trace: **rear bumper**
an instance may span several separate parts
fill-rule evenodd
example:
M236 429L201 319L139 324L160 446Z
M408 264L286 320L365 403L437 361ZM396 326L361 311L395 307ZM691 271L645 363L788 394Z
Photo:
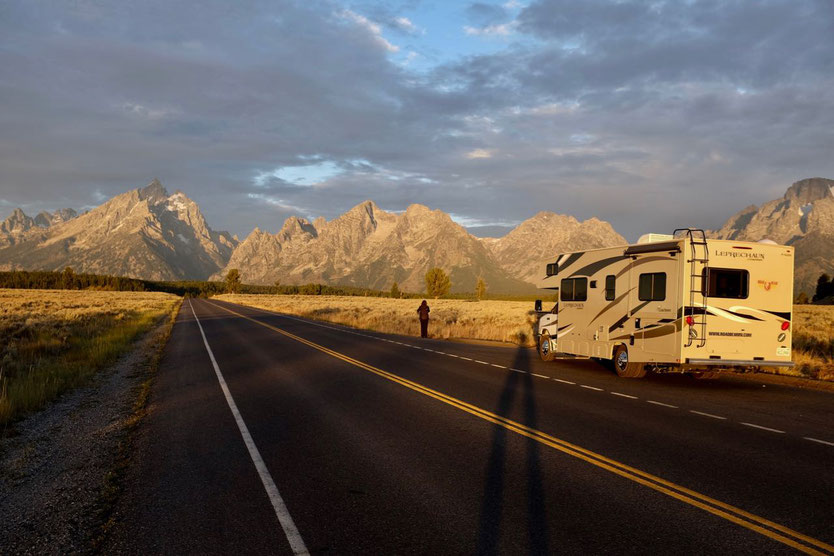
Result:
M743 360L721 359L694 359L688 358L685 364L696 366L718 366L769 367L794 367L793 361L777 361L755 360Z

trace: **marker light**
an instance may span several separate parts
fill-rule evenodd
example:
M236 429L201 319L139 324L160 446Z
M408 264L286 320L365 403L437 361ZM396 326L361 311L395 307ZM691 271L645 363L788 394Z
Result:
M686 320L686 324L690 326L693 326L695 322L693 317L691 316L687 316L685 320Z
M783 321L781 325L781 330L786 331L788 330L790 326L790 322L788 321Z

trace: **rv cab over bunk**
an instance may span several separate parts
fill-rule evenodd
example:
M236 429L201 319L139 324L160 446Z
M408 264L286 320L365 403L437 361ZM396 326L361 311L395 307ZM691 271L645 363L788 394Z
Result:
M646 234L637 244L562 254L547 266L538 287L557 291L556 304L548 311L537 300L539 352L543 360L552 360L559 354L612 360L617 373L624 377L643 377L648 370L663 372L690 372L700 376L714 376L716 371L740 367L791 366L791 325L793 294L794 247L763 243L708 239L702 229L677 229L672 235Z

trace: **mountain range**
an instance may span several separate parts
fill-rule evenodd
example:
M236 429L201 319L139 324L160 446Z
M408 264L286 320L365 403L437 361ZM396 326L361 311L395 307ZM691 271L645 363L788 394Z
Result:
M69 265L78 272L110 274L157 280L220 280L232 268L239 269L244 282L256 284L298 284L314 282L388 290L395 280L403 291L423 291L425 270L436 265L449 272L454 291L472 291L478 278L483 278L493 293L530 293L545 264L562 252L626 244L626 240L606 222L593 218L584 221L550 212L539 212L500 238L477 238L443 212L414 203L401 213L387 212L367 200L332 220L289 217L277 234L255 228L243 241L209 227L197 204L180 191L170 195L157 179L147 186L118 195L96 208L80 215L68 208L30 218L18 208L0 225L0 269L59 270ZM819 274L834 271L834 181L813 177L793 184L781 199L746 208L728 220L720 230L709 232L710 237L755 241L765 238L797 247L796 287L810 293Z
M720 230L713 232L712 236L723 239L756 241L766 238L782 244L795 246L795 292L805 291L810 296L814 291L817 280L822 273L834 274L834 180L819 178L809 178L796 182L789 187L782 198L770 201L760 206L752 205L742 210L728 220Z
M80 215L68 209L53 214L51 219L44 218L41 225L18 209L0 226L0 269L59 270L69 266L78 272L109 274L156 280L204 279L227 262L238 242L226 232L215 232L209 228L197 204L180 192L170 195L157 179L146 187L121 194L90 211Z

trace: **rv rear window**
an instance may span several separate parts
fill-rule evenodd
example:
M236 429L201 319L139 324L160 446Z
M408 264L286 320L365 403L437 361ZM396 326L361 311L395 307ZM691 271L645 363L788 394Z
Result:
M639 275L638 294L639 301L663 301L666 297L666 273L647 273Z
M615 275L607 275L605 279L605 299L610 301L615 299L615 287L616 279Z
M708 271L709 276L703 280L704 287L708 285L708 290L706 294L708 297L721 298L744 299L748 297L749 291L749 271L740 269L731 269L709 268Z
M587 301L587 289L588 283L587 278L570 278L561 280L560 293L560 299L563 301Z

